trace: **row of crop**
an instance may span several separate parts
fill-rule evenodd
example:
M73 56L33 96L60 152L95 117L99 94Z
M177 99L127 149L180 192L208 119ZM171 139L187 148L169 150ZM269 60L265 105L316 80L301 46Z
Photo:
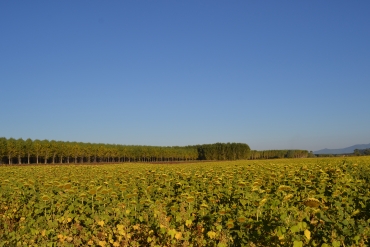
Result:
M0 235L3 244L39 245L48 241L65 245L87 245L140 246L147 245L188 246L220 246L224 245L245 246L252 243L258 246L285 246L307 244L314 246L336 246L344 244L348 246L360 246L368 243L369 229L369 184L358 174L369 165L364 162L357 165L349 161L332 164L275 164L245 162L201 165L191 165L167 167L146 165L135 167L130 166L82 167L41 167L22 169L23 173L11 168L1 170L1 176L9 178L1 183L1 196L0 213L2 217Z

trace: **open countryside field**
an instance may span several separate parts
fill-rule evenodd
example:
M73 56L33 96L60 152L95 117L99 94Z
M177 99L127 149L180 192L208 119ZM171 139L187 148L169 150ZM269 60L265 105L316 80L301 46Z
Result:
M231 161L187 164L154 164L78 165L8 166L0 166L0 246L221 246L320 246L324 247L357 246L368 246L370 233L370 157L357 158L295 159Z

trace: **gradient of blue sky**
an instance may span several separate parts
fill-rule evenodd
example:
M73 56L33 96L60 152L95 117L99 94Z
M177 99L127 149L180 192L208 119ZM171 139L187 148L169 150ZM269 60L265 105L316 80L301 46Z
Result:
M338 148L370 142L370 96L370 1L95 1L0 1L0 92L1 106L0 135L5 137L143 145L187 145L220 142L243 142L258 150L294 148L312 150L324 148Z

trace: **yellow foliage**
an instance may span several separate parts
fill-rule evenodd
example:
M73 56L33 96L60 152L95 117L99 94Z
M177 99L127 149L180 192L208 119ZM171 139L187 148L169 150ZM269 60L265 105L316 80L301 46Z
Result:
M307 239L310 240L311 238L311 233L307 228L305 231L304 229L304 234Z
M179 240L182 238L182 233L181 232L177 232L175 235L175 237L178 241Z
M208 233L207 231L207 236L212 239L214 239L216 236L216 232L210 231Z
M190 228L190 227L192 224L192 220L186 220L185 225Z

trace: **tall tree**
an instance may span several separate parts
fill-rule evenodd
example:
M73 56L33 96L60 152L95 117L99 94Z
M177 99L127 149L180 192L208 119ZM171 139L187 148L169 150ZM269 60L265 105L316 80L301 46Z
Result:
M20 137L17 141L16 139L16 153L18 160L18 164L22 164L21 159L24 155L26 150L26 145L25 141L21 138Z
M81 148L79 144L77 142L73 142L72 147L72 151L73 153L74 163L78 164L77 163L77 158L80 157L81 152Z
M12 158L16 156L17 152L17 148L16 141L14 138L11 138L7 140L7 152L8 160L9 164L12 164Z
M41 143L42 147L41 150L41 154L44 158L44 164L48 164L47 163L48 158L51 156L51 146L49 141L47 140L42 140Z
M93 145L90 143L85 143L83 144L84 146L84 157L85 157L87 162L89 163L91 162L91 158L93 155L94 154L93 149ZM83 157L82 158L83 160Z
M94 157L93 160L94 163L97 163L99 146L98 144L91 144L91 148L92 156Z
M33 152L36 158L36 164L40 163L39 162L39 157L42 151L42 142L39 140L37 139L33 141Z
M64 153L66 156L68 165L70 162L70 158L73 156L74 152L74 143L68 142L66 142L64 148Z
M102 161L104 162L104 159L106 155L106 145L102 144L99 144L97 152L97 156L99 157L99 162L103 162Z
M7 150L7 139L5 137L1 137L0 140L0 164L2 164L2 159L3 161L4 156L6 156Z
M52 157L52 164L55 164L55 159L60 151L59 147L59 143L57 141L53 140L51 140L49 144L50 149L50 153Z
M29 137L25 142L25 154L27 154L27 164L30 164L30 158L33 151L33 142Z
M64 156L65 158L67 154L66 147L67 149L67 144L66 142L58 141L57 140L58 151L59 163L62 164L63 162Z

